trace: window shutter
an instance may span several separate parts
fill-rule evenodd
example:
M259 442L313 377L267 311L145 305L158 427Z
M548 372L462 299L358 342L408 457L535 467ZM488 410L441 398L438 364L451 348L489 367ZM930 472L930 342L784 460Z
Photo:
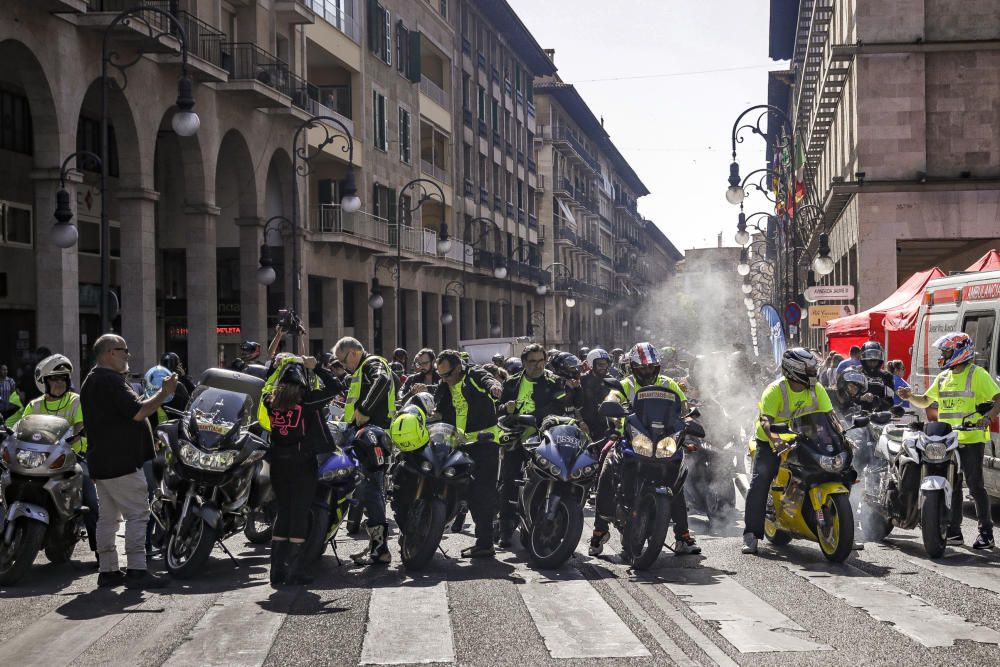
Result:
M409 34L409 57L407 77L411 82L418 83L421 79L421 53L420 49L421 39L420 31L414 31Z
M382 41L380 38L380 32L379 27L382 23L381 16L380 7L377 0L368 0L368 9L367 13L369 46L371 51L377 54L380 52Z
M396 190L391 188L387 189L388 195L388 213L387 218L390 225L396 224L397 218L397 211Z
M389 131L388 108L387 98L383 96L380 96L381 105L382 133L382 141L381 146L382 150L388 150L389 138Z

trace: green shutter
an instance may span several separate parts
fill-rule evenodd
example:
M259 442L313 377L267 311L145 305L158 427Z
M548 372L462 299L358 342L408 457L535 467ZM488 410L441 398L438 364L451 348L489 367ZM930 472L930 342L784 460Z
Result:
M377 217L381 217L382 211L381 212L380 200L379 195L381 186L377 183L373 184L372 214Z
M407 77L411 82L418 83L421 79L421 53L420 49L421 35L419 31L414 31L409 33L409 57Z
M377 0L368 0L367 22L369 45L371 51L375 53L379 53L379 48L381 43L379 27L382 23L382 19L379 5Z
M393 225L396 224L397 218L397 209L396 190L392 188L388 188L388 213L387 217L389 225Z

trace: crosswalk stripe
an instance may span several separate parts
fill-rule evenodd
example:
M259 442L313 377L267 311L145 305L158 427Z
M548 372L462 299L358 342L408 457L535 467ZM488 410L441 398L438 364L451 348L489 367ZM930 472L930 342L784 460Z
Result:
M906 559L911 563L973 588L981 589L1000 594L1000 564L988 560L965 555L949 555L939 560L930 560Z
M164 667L180 667L222 665L229 667L258 667L262 665L285 618L285 614L263 608L259 603L269 600L271 589L265 585L255 585L225 592L220 595L206 613L201 617L184 642L176 649L165 663ZM282 594L278 602L290 603L293 593Z
M953 613L936 608L917 596L875 578L860 569L847 565L836 566L835 572L813 566L807 569L799 565L783 562L784 567L823 591L844 601L849 605L862 610L876 620L891 623L893 629L913 639L925 647L945 647L954 645L955 640L963 639L981 643L1000 644L1000 634L992 629L969 622Z
M664 616L678 627L690 638L720 667L737 667L737 663L730 658L714 641L699 629L680 611L671 604L657 586L650 584L645 584L638 587L653 603Z
M730 577L705 569L684 569L684 583L666 580L663 585L690 607L693 612L706 621L717 623L719 633L742 653L818 651L832 650L831 646L810 639L805 629Z
M125 618L127 612L115 614L109 610L107 614L96 614L88 618L69 618L57 609L46 614L27 628L10 639L0 643L0 664L13 665L19 664L26 665L43 664L49 667L60 667L71 663Z
M430 586L422 582L410 585L395 585L373 589L369 600L368 619L360 664L391 664L455 662L454 642L449 612L446 581L439 581Z
M530 570L524 573L525 583L517 587L526 606L552 658L647 657L651 654L591 584L574 573L567 573L559 580L549 579Z

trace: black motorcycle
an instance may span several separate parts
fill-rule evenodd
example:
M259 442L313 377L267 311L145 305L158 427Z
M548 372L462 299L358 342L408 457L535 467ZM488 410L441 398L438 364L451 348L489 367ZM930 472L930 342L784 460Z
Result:
M707 423L730 429L727 433L720 427L718 438L698 438L689 433L687 441L696 447L688 454L685 464L688 470L688 478L683 488L689 509L703 511L711 526L724 526L730 524L735 511L736 497L736 482L738 466L742 458L743 445L738 425L734 425L721 405L714 401L702 401L696 405Z
M267 452L265 441L249 431L263 380L236 372L213 369L207 372L192 396L184 416L161 425L157 428L157 440L164 453L163 477L151 505L152 515L165 534L165 563L170 574L183 578L197 573L206 563L216 542L232 558L221 541L245 528L247 521L255 471Z
M588 438L577 426L562 424L543 429L538 437L527 440L523 445L530 456L525 466L518 501L518 515L520 519L520 540L527 553L528 562L535 567L550 569L559 567L571 556L579 543L583 528L583 507L596 480L599 452L593 451Z
M632 405L633 411L630 415L620 403L613 401L604 402L598 411L601 416L625 419L624 433L607 456L611 456L615 505L615 515L609 518L621 534L625 559L636 569L646 569L655 562L663 548L669 525L673 498L682 492L687 473L684 462L689 437L704 438L704 429L695 422L685 420L698 417L700 413L694 409L682 419L680 396L663 386L648 386L637 389Z
M492 433L481 433L477 442L468 445L463 434L452 425L436 423L428 426L428 439L425 445L410 451L400 452L390 471L389 478L390 500L401 535L400 540L401 559L408 569L422 569L431 560L441 541L444 529L459 512L461 501L471 480L473 461L464 451L467 446L492 446Z

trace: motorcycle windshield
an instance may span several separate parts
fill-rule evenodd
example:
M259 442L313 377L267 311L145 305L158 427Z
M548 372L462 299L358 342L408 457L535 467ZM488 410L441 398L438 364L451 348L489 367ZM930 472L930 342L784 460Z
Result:
M466 439L464 433L451 425L442 423L438 423L428 426L429 442L432 444L443 444L452 449L466 443Z
M193 394L189 406L189 425L197 434L198 443L204 448L214 448L224 446L238 430L240 426L248 423L253 405L252 399L247 394L200 385Z
M344 443L348 441L348 430L353 429L352 425L339 421L328 421L327 424L329 433L334 444L337 449L342 449Z
M673 391L665 387L657 386L641 387L636 393L633 403L633 410L636 417L645 428L650 431L652 437L659 437L668 432L675 433L683 428L680 418L681 404L680 397Z
M793 430L803 435L811 448L825 455L840 452L843 448L843 440L840 431L835 427L833 413L813 413L796 418L793 425Z
M556 450L563 461L572 462L579 453L584 444L585 437L578 427L571 425L560 425L548 429L545 434L545 438Z
M71 427L68 421L60 417L50 415L32 414L21 419L14 428L14 439L27 444L50 445L57 444Z

